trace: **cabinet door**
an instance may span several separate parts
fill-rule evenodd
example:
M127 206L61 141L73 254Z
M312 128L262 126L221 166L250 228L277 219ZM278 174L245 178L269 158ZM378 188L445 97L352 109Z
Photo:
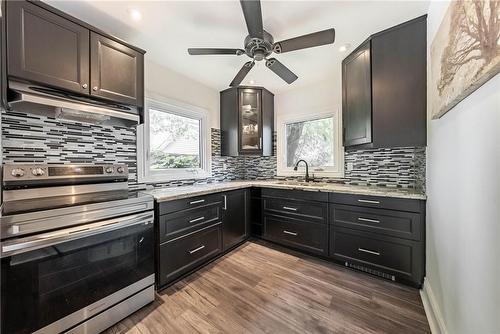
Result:
M235 190L223 194L223 201L224 199L222 216L223 224L223 238L224 250L228 249L247 238L248 234L248 223L247 210L248 206L247 202L248 198L248 190Z
M81 93L89 93L89 30L58 15L54 14L31 3L24 1L7 1L8 47L8 75L22 79L40 83L63 89Z
M242 154L259 154L262 150L262 122L261 115L262 117L261 108L261 91L256 89L239 89L239 96L239 152Z
M124 104L142 106L143 102L143 54L115 41L93 32L91 32L91 83L92 89L91 94Z
M342 65L343 87L343 112L344 134L344 146L348 146L364 144L372 142L372 122L371 93L371 75L370 52L370 41L368 41L352 54L345 59Z

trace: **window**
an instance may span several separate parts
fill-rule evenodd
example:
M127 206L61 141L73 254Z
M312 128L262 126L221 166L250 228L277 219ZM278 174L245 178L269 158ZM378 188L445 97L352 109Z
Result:
M138 154L141 158L138 164L139 182L158 182L183 179L210 177L208 155L208 134L206 112L197 107L162 101L147 100L144 126L138 127Z
M322 113L303 118L287 119L279 121L278 136L278 175L287 176L303 175L305 170L304 164L299 165L299 171L294 171L293 169L297 161L302 159L308 162L310 173L320 177L343 177L343 154L340 135L341 132L337 115L333 113Z

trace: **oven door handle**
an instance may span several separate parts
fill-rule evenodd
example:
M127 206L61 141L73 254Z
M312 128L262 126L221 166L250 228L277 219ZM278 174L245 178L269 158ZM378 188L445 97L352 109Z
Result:
M6 257L58 244L69 241L91 236L102 233L120 229L131 226L141 224L152 224L154 220L154 214L152 211L109 220L102 221L66 229L23 238L12 240L8 240L1 243L1 251L0 258Z

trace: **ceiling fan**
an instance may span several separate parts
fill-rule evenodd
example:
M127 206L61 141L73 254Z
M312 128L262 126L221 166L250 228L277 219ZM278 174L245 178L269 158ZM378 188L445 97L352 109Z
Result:
M240 0L249 35L244 40L244 49L214 48L189 48L187 52L191 55L235 55L239 56L245 54L252 59L244 64L230 84L231 87L239 85L252 68L256 61L266 60L265 65L281 78L289 84L295 81L298 77L289 69L275 58L268 58L273 52L277 54L334 43L335 37L335 31L333 28L289 39L277 42L274 42L273 36L263 29L261 6L260 0Z

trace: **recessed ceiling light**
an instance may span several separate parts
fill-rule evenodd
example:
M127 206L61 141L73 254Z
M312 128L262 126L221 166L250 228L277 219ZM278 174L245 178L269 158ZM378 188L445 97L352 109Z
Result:
M132 20L136 21L140 21L142 19L142 15L140 11L136 9L129 9L129 14L132 19Z
M252 85L256 82L254 80L250 80L249 83L250 84Z
M339 47L339 51L342 52L343 52L347 51L350 47L351 45L348 43L345 44Z

